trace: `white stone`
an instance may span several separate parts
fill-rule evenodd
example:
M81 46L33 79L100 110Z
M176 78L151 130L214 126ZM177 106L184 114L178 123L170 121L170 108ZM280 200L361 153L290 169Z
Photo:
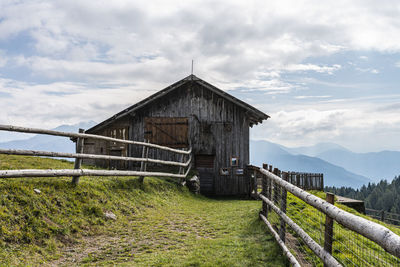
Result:
M107 211L104 213L104 217L108 219L117 220L117 216L113 213L109 211Z

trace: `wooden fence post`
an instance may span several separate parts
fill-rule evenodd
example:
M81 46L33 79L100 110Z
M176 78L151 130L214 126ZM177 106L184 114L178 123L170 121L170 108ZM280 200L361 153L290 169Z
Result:
M320 176L321 182L320 181L321 186L321 190L324 191L324 182L323 175L321 172Z
M263 175L262 176L262 195L268 197L268 189L269 191L268 185L269 185L267 176ZM264 201L262 201L262 213L267 219L268 217L268 204ZM263 169L264 169L268 170L268 164L263 164Z
M281 206L280 208L282 212L286 214L287 202L287 190L283 187L281 187ZM279 231L280 238L283 242L284 244L285 242L286 228L286 224L283 218L281 216L280 223L280 233ZM282 172L282 179L286 181L288 181L288 173L286 172Z
M334 222L332 218L327 215L326 216L325 226L324 243L324 250L330 254L332 254L333 233L333 224ZM330 193L326 193L326 201L331 204L334 205L334 194Z
M184 163L185 158L186 154L181 154L180 162L183 163ZM179 174L183 174L184 172L184 167L181 166L179 169ZM186 150L184 149L183 149L181 150Z
M76 149L76 153L78 153L82 154L84 149L84 138L79 138L79 136L76 140L76 145L75 143ZM74 169L80 169L81 167L82 159L76 157L74 165ZM80 176L73 176L72 179L72 183L76 185L80 182L79 181ZM79 133L84 133L84 129L79 128Z
M385 218L385 212L383 209L381 212L381 221L384 222Z
M180 162L183 163L184 163L185 157L186 159L186 154L181 154ZM184 174L184 167L181 166L179 169L179 174ZM186 176L185 178L181 178L180 181L183 186L184 184L184 183ZM185 150L183 147L182 150Z
M272 199L275 204L278 204L278 202L280 199L280 186L276 183L274 183L273 190L273 199ZM273 172L275 175L280 177L280 175L281 171L277 168L274 168Z
M148 146L143 146L142 154L142 158L146 158L147 160L148 156L149 148ZM143 172L145 172L147 167L147 163L145 162L141 162L141 167L140 171ZM139 182L142 183L144 182L144 176L140 176L139 178ZM146 140L144 141L148 143L148 141Z

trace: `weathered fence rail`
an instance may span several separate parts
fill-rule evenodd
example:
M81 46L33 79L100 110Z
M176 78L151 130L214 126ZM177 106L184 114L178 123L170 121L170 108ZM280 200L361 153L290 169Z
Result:
M384 222L398 226L400 225L400 214L389 212L382 210L378 210L367 208L365 208L366 215Z
M18 132L42 134L65 137L69 137L76 142L76 153L68 153L32 150L0 149L0 154L38 156L54 157L75 158L75 164L74 169L52 170L40 170L36 169L28 170L0 170L0 177L5 178L30 177L50 177L73 176L73 183L78 184L80 176L137 176L141 177L140 181L143 182L143 177L148 176L183 178L187 176L191 168L191 149L187 150L181 150L150 143L121 139L98 135L90 134L85 134L81 128L79 133L74 133L49 130L6 125L0 125L0 130ZM96 139L142 146L147 153L144 153L141 158L104 155L88 154L83 154L84 139ZM118 160L132 162L142 162L140 171L110 170L97 170L81 169L81 159L91 159ZM158 149L175 153L181 154L181 162L175 161L170 161L148 158L148 148ZM151 163L174 166L180 167L178 173L158 172L150 172L146 170L147 163ZM186 172L183 168L187 168Z
M158 149L172 152L180 154L184 154L188 155L191 154L191 149L187 150L181 150L172 148L150 143L130 140L120 139L104 136L91 134L66 132L50 130L35 128L30 128L17 126L7 125L0 125L0 130L17 132L30 133L43 134L57 136L76 138L93 139L97 139L101 140L117 142L121 143L137 145L145 146Z
M144 162L155 163L159 164L176 166L187 167L191 162L191 155L188 161L184 162L166 161L148 158L123 157L119 156L100 155L94 154L73 153L53 152L46 151L28 150L4 149L0 149L0 154L19 155L34 156L57 157L69 158L92 159L117 160L129 161L138 162Z
M178 174L159 172L128 171L114 170L103 170L81 169L63 169L51 170L29 169L22 170L0 170L0 177L5 178L31 177L51 177L74 176L148 176L165 177L184 178L189 173L190 169L187 170L185 174Z
M268 214L273 211L280 219L280 223L276 222L275 227L279 228L279 238L278 243L285 243L286 229L287 224L315 254L327 266L340 266L343 262L332 256L332 250L335 251L335 242L339 242L334 240L333 222L335 221L350 232L356 233L373 243L381 247L382 253L386 253L391 256L381 260L378 255L369 255L374 262L369 263L371 267L377 264L381 266L391 266L400 264L400 237L384 226L347 212L333 205L333 195L328 195L326 201L304 190L289 182L289 174L285 172L281 172L277 169L272 170L272 166L266 165L258 169L259 174L262 175L262 190L259 196L263 203L262 209L260 213L260 218L264 221L268 221ZM322 213L326 216L324 242L317 242L307 233L293 220L287 215L286 208L287 202L286 192L290 192L294 196L304 201L304 204L309 205ZM289 255L289 259L293 256Z

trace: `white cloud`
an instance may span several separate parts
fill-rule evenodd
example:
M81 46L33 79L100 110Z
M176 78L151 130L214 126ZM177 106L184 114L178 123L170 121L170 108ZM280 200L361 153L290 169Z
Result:
M362 72L367 72L373 74L378 74L381 72L377 69L371 68L357 68L359 67L355 68L357 71Z
M372 49L380 51L395 51L400 49L400 36L396 21L395 2L377 6L374 2L354 1L337 1L322 4L318 1L303 1L295 3L291 1L243 3L239 1L216 4L212 2L197 2L183 3L175 1L142 2L138 4L134 2L118 1L107 2L85 1L74 2L64 1L35 1L14 3L10 1L2 4L0 28L0 38L9 38L25 31L35 41L34 46L39 57L47 57L52 60L80 61L71 63L77 65L86 61L100 61L112 64L140 64L140 60L147 57L158 58L168 62L168 66L160 65L157 69L165 69L159 78L165 78L171 67L187 73L190 58L197 59L197 73L219 72L230 80L234 77L244 80L254 78L255 71L270 72L274 70L332 72L341 67L337 65L323 66L300 63L310 56L328 55L342 50L363 49ZM154 70L154 66L143 66L149 68Z
M114 88L91 88L84 84L74 83L63 83L59 82L44 85L38 84L31 84L5 79L0 79L0 98L2 93L12 96L1 98L2 107L7 107L8 111L0 114L0 123L27 126L33 126L47 128L51 128L65 123L69 124L73 124L77 122L90 120L101 121L144 98L157 90L151 89L143 90L143 84L139 82L136 86L128 85L119 85L118 89ZM151 84L155 88L159 89L161 84Z
M313 64L291 64L286 67L285 70L290 71L314 71L320 73L334 74L333 73L333 72L338 70L342 67L338 64L335 64L331 66L321 66Z
M318 57L328 57L336 53L351 51L393 53L400 53L400 29L398 21L400 6L398 1L319 1L315 0L293 1L226 1L222 2L206 1L47 1L43 0L21 1L4 0L0 4L0 67L9 71L20 68L25 71L9 77L3 72L0 81L0 99L3 111L0 115L0 122L52 127L60 124L91 119L99 121L144 97L189 74L191 59L195 60L195 74L224 89L258 93L267 98L279 98L292 92L306 89L307 84L318 85L341 89L362 88L361 84L348 84L330 79L323 82L311 77L307 74L328 74L332 76L346 68L346 64L334 62L327 64L318 63ZM272 119L266 123L277 128L270 135L277 140L293 142L300 139L309 142L327 138L344 136L350 129L374 132L399 122L390 111L371 113L369 108L348 103L345 98L339 99L330 92L319 92L315 96L301 95L293 99L315 99L319 105L325 100L324 106L305 107L297 103L277 103L280 107L272 111ZM285 74L304 73L304 78L299 81L287 80ZM380 73L378 68L360 68L359 71L375 74ZM22 48L15 47L12 42L17 42ZM361 60L367 61L367 56L361 56Z
M321 95L311 96L307 96L301 95L303 96L295 96L296 99L321 99L330 98L333 96L329 95Z
M315 102L311 107L309 103L305 104L269 106L269 110L274 111L268 113L271 117L267 121L251 130L251 138L255 139L268 140L289 146L310 145L322 142L336 142L355 151L363 152L374 151L379 151L384 149L391 150L400 150L400 144L398 137L400 130L400 118L398 114L400 106L395 104L380 104L380 102L387 102L391 98L396 101L400 100L399 94L385 97L379 96L372 96L363 98L363 102L358 99L344 99L338 102L326 101Z

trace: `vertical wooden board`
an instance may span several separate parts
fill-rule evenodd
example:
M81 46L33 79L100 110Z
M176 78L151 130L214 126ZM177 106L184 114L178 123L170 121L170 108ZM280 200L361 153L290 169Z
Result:
M242 109L223 98L195 83L191 89L189 85L180 87L175 93L165 98L158 100L142 109L129 119L131 127L130 131L129 139L143 141L145 126L144 117L171 117L173 122L179 123L179 117L185 117L188 122L186 126L178 127L165 126L177 139L178 143L189 140L192 145L193 151L204 150L211 153L212 150L217 157L214 168L215 180L215 188L217 188L225 194L239 192L245 187L246 181L243 176L239 176L235 174L235 168L231 168L231 175L228 177L219 178L219 169L223 167L230 167L230 156L239 156L239 164L238 168L244 168L249 161L249 147L248 143L249 131L248 122ZM208 136L204 136L201 132L200 125L196 117L203 122L212 123L212 135ZM232 126L232 131L228 132L224 130L224 122L230 122ZM160 153L152 150L157 159L158 156L172 158L168 153ZM164 144L172 140L164 135L161 138ZM132 155L136 153L136 149L129 149L129 154ZM157 136L158 130L152 127L152 131Z

